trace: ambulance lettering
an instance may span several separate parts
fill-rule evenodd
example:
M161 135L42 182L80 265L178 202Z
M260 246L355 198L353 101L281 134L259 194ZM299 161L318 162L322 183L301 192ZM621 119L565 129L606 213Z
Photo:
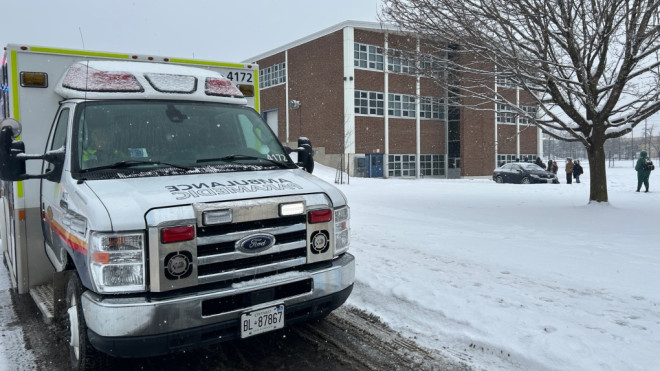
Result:
M164 187L178 200L182 200L190 198L195 198L229 194L276 191L304 189L303 187L287 179L250 179L246 180L229 181L224 183L213 182L209 183L186 184L172 185Z

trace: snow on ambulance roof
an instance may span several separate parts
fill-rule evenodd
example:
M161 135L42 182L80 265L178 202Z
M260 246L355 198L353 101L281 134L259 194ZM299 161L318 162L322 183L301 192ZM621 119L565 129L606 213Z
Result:
M65 98L98 99L145 99L176 99L210 101L240 104L248 104L240 90L218 72L205 69L176 65L156 63L128 61L83 61L72 64L65 73L55 88L56 93Z

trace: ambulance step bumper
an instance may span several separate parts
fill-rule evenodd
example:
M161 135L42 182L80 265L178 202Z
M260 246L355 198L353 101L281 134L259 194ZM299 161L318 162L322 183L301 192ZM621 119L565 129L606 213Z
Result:
M34 301L41 312L43 317L44 322L47 324L52 324L54 317L54 292L53 285L49 284L44 285L31 287L29 291L30 295Z

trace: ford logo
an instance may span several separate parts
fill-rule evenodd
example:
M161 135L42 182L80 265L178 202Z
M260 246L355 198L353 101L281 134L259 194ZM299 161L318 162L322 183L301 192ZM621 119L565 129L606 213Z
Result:
M276 240L274 236L269 234L255 234L247 236L243 238L236 242L236 248L241 251L249 253L255 253L263 251L268 249L274 245Z

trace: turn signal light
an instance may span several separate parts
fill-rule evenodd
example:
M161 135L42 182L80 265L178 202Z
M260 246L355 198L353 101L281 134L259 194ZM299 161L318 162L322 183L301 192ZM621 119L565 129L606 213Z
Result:
M195 233L194 226L189 225L187 226L175 227L165 228L161 230L161 243L168 243L185 241L194 239Z
M308 221L311 225L312 224L324 222L328 222L332 220L332 210L328 209L324 209L322 210L318 210L312 211L308 213Z
M48 78L46 73L42 72L20 72L20 83L22 87L39 87L44 88L48 87Z

